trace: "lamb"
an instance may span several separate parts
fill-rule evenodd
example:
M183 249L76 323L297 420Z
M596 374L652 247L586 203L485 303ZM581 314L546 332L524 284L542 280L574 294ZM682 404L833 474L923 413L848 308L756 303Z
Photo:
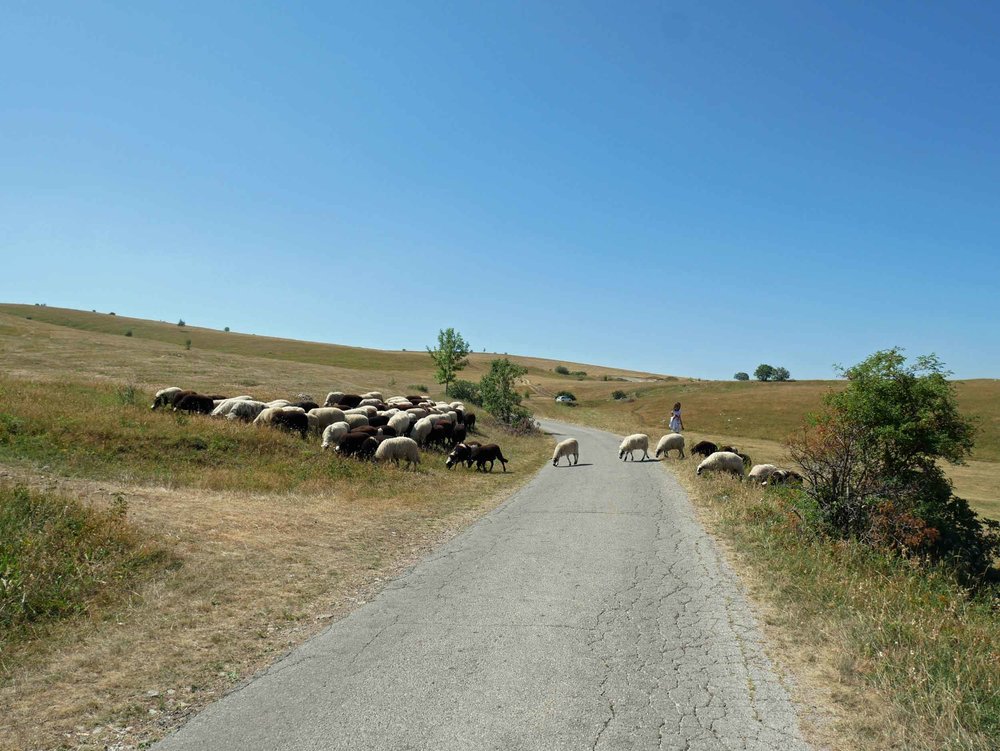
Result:
M710 472L727 472L743 477L745 470L743 460L737 453L720 451L714 453L700 463L696 471L697 476Z
M625 461L631 458L634 462L633 451L643 450L643 461L648 460L648 436L644 434L632 434L624 439L620 445L619 452L619 458Z
M246 422L250 422L256 419L266 406L263 402L255 401L240 401L232 405L225 417L230 420L240 420Z
M779 469L776 465L770 464L754 465L748 474L746 479L763 484L767 484L769 480Z
M374 458L377 463L391 461L398 466L401 459L406 461L407 467L411 467L415 470L420 461L420 456L417 444L414 440L404 437L397 437L384 439L376 449Z
M706 458L715 452L719 451L719 447L714 443L706 440L702 440L695 444L691 451L692 455L700 455Z
M567 457L567 465L574 465L578 463L579 448L577 439L573 438L569 438L560 442L555 446L552 459L553 466L558 466L560 457Z
M173 404L176 396L185 390L178 387L169 387L160 390L155 393L154 400L150 408L153 410Z
M339 421L327 426L323 431L322 436L322 444L321 448L325 450L332 446L337 446L341 438L351 431L348 423L344 421Z
M656 446L655 456L658 460L661 454L666 458L669 454L669 451L675 449L679 451L679 458L685 458L684 450L685 440L682 434L676 433L663 435Z

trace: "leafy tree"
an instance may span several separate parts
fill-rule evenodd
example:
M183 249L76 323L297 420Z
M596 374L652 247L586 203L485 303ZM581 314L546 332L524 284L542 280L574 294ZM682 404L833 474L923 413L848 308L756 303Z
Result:
M559 365L554 368L554 372L558 374L565 375L569 375L570 373L569 369L563 365Z
M439 330L437 348L426 347L428 352L436 366L435 380L445 385L445 395L449 393L448 388L450 383L455 380L456 373L465 368L468 364L467 358L471 351L470 346L454 328Z
M986 572L1000 548L997 523L979 519L964 500L955 496L939 462L962 463L973 447L974 422L959 413L953 387L941 362L933 355L919 357L910 365L899 348L877 352L858 365L839 371L849 380L846 389L825 395L823 413L813 418L800 435L789 442L789 451L809 482L808 491L828 528L838 535L954 563L961 573L974 577Z
M525 413L520 407L521 397L514 388L516 380L527 372L525 368L505 358L491 360L490 371L483 376L480 382L480 391L483 406L488 412L501 421L509 424Z
M768 381L772 379L774 374L774 370L773 366L766 364L760 364L754 372L754 377L760 381Z
M481 405L481 396L479 384L468 380L456 379L453 383L451 389L451 394L455 399L477 405Z
M734 379L738 381L748 381L751 377L745 372L738 372L734 374Z
M786 381L790 380L790 373L787 368L781 367L774 367L772 375L772 380L777 381Z

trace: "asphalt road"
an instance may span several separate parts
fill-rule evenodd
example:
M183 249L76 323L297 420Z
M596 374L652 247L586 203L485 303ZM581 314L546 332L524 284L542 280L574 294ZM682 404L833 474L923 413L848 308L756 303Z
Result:
M580 465L572 468L547 466L516 495L388 586L377 598L291 653L249 684L218 701L156 747L162 751L189 749L352 749L503 750L610 749L805 749L787 693L762 652L759 633L733 575L695 519L683 490L657 462L623 463L617 460L618 437L604 432L544 421L549 431L580 439Z

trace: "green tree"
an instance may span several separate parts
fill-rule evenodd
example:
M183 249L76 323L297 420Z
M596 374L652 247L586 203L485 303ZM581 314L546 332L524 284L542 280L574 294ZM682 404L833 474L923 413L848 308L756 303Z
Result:
M980 520L963 499L957 498L939 462L963 463L973 447L975 424L959 412L952 384L946 379L949 374L935 355L922 356L909 365L899 348L874 353L862 363L839 371L849 381L845 389L825 395L823 409L789 445L790 453L809 481L808 490L829 528L840 535L883 544L888 537L897 548L952 562L964 573L977 577L989 568L999 548L996 523Z
M772 374L771 380L778 381L786 381L790 380L790 372L786 368L778 366L774 368Z
M734 374L734 379L738 381L748 381L751 377L745 372L738 372Z
M754 377L761 381L768 381L772 379L774 374L774 370L773 366L766 364L760 364L754 372Z
M437 348L427 347L427 351L436 365L435 380L445 385L445 394L448 395L448 386L455 378L456 374L468 365L468 356L471 351L470 346L454 328L439 330Z
M521 397L514 388L516 380L527 372L525 368L505 358L491 360L489 372L483 376L480 382L480 393L483 407L491 414L498 419L509 424L525 413L520 407Z

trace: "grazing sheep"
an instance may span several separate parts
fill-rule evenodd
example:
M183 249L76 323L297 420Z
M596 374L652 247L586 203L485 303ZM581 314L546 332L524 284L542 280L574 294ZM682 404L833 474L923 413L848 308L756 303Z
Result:
M778 469L770 476L769 481L769 485L804 484L804 477L797 472L790 470Z
M186 394L176 401L173 407L174 411L181 411L198 413L207 415L212 413L215 407L213 399L209 396L198 394Z
M714 443L706 440L702 440L695 444L691 451L692 455L700 455L706 458L715 452L719 451L719 447Z
M268 408L277 408L291 405L290 401L283 399L278 399L266 403Z
M384 401L382 392L376 391L371 391L361 395L365 399L372 399L376 400L380 402Z
M212 416L221 417L227 416L233 407L240 402L250 401L242 397L235 397L229 399L223 400L216 404L211 413Z
M400 412L390 417L387 424L393 428L399 436L406 432L410 425L414 420L412 416L405 412Z
M675 449L679 451L679 458L685 458L684 450L685 440L681 434L677 433L663 435L656 446L655 458L659 458L661 454L666 458L671 450Z
M469 431L474 431L476 424L476 413L466 413L464 422L466 426Z
M471 461L476 463L477 467L477 471L487 471L492 472L495 460L499 460L502 465L503 471L506 472L506 464L510 461L502 455L500 447L494 443L485 445L472 447L470 450L470 457ZM485 462L490 462L489 470L485 470Z
M427 416L419 419L414 425L410 433L410 437L417 441L418 445L423 445L427 437L434 426L431 417Z
M452 445L463 442L465 441L467 434L465 425L461 423L455 426L450 437Z
M578 463L579 448L577 439L573 438L569 438L558 443L554 448L552 460L553 466L557 466L561 457L567 457L567 465L574 465Z
M325 450L332 446L337 446L341 438L351 431L348 422L340 421L327 426L323 431L322 436L322 443L321 448Z
M369 441L377 444L373 436L366 434L368 433L351 431L342 437L334 450L341 456L352 456L358 454L364 444Z
M231 407L225 417L230 420L240 420L246 422L254 421L266 407L265 403L257 401L250 401L247 400L238 402Z
M754 465L747 475L747 479L762 484L767 484L772 475L780 469L774 464L761 464L759 465Z
M320 433L328 426L334 423L344 421L345 416L343 411L335 407L321 407L310 410L310 414L313 414L318 420Z
M314 409L320 408L316 402L309 400L303 400L301 401L293 402L288 406L293 406L300 407L304 412L308 412Z
M372 398L363 398L358 406L372 406L377 408L384 403L380 399Z
M345 393L333 391L328 393L324 402L323 406L328 407L332 407L338 405Z
M362 396L355 394L342 394L337 406L344 408L354 408L360 405L363 398Z
M377 414L368 417L370 425L378 427L388 425L390 420L390 417L384 414Z
M625 461L631 458L634 462L633 451L643 450L643 462L648 458L648 436L644 434L632 434L624 439L620 445L619 450L619 458Z
M386 425L377 429L377 436L392 437L397 437L398 434L393 427Z
M367 426L369 422L367 415L357 414L345 414L344 420L350 425L352 429L362 426Z
M160 390L155 393L153 402L150 408L153 410L173 404L174 398L185 390L178 387L169 387Z
M428 410L421 408L417 407L413 407L406 410L406 412L412 416L416 420L426 417L429 413L428 414Z
M309 428L308 418L305 412L295 411L291 411L282 409L275 412L272 416L270 422L272 426L292 432L298 432L303 440L306 438Z
M448 429L451 427L449 423L440 423L432 427L424 442L424 446L429 447L435 446L445 451L451 443L451 439L452 431Z
M737 453L720 451L712 454L701 462L695 472L698 476L708 472L725 472L734 474L742 478L745 471L745 467L742 459Z
M406 437L387 438L379 444L375 452L374 458L377 463L391 461L399 467L400 460L405 460L408 468L416 469L416 465L420 463L420 454L416 441Z

